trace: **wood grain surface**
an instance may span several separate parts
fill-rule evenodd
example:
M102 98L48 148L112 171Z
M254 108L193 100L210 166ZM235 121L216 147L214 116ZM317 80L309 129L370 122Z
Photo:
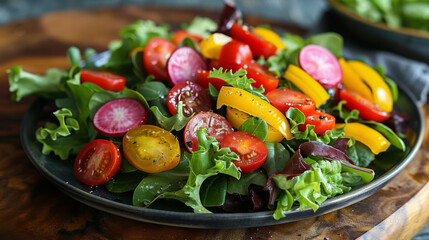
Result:
M388 184L372 196L353 205L325 215L296 222L266 227L226 230L207 230L170 227L139 222L120 217L91 208L64 195L42 176L27 159L20 142L21 121L33 98L28 98L18 103L10 101L6 70L16 64L22 65L25 70L36 73L44 73L49 67L64 68L70 67L65 55L69 46L73 45L83 49L91 47L99 51L105 50L110 41L118 38L118 32L120 28L139 19L151 19L157 22L169 22L173 28L177 28L181 22L187 22L197 14L217 18L217 13L209 12L128 6L122 8L85 11L69 11L49 14L39 18L15 23L0 27L0 207L0 239L198 239L357 239L409 239L421 229L429 219L429 183L429 167L428 158L429 143L426 136L422 148L408 166ZM303 34L304 30L274 23L269 23L284 28L296 34ZM262 23L259 18L247 18L246 21L252 24ZM429 120L429 104L423 107L427 123Z

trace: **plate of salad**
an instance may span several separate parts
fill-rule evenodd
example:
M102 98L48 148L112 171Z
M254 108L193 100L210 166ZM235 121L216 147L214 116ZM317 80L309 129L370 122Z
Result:
M234 6L226 5L218 24L209 18L198 17L178 30L170 30L167 25L158 25L149 20L140 20L120 30L121 39L110 44L108 51L97 53L92 49L80 50L71 46L67 53L71 67L67 69L49 69L44 76L27 72L18 65L8 70L11 95L16 102L31 94L39 97L28 110L22 125L22 142L29 159L44 176L69 196L92 207L121 216L150 223L197 228L240 228L273 225L317 216L351 205L375 193L404 168L418 151L423 135L422 115L412 96L385 75L382 66L370 66L360 60L344 59L341 54L343 40L339 34L325 33L306 38L286 33L279 34L266 26L249 26L243 20L239 11Z

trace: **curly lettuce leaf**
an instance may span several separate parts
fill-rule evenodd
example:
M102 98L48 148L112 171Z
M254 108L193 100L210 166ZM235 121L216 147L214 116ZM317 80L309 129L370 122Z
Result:
M154 115L159 126L168 131L173 131L171 130L179 131L183 129L186 125L189 120L194 114L188 117L185 117L183 113L183 104L180 100L178 103L177 110L176 114L170 117L166 117L160 110L157 106L152 106L150 109Z
M7 70L9 77L9 91L11 92L11 96L14 101L19 101L23 98L30 95L35 95L46 98L50 99L54 99L66 95L66 90L64 84L68 77L68 71L61 70L57 69L51 69L47 70L45 76L30 73L23 70L21 66L17 65Z
M245 90L252 94L257 96L266 101L269 102L269 101L265 96L263 93L265 91L262 85L260 88L255 88L250 85L256 81L251 78L247 78L245 69L241 69L235 72L226 70L224 71L222 67L220 68L211 70L208 77L211 78L217 78L221 79L225 81L227 85Z
M289 175L283 174L278 174L272 177L279 188L284 191L281 195L279 195L277 207L273 215L275 219L278 219L285 216L285 213L291 210L294 204L298 204L297 208L301 210L311 208L316 211L323 202L327 199L350 191L351 187L346 187L343 183L341 172L342 167L339 161L332 161L322 160L312 164L311 169L306 171L300 175L288 180Z
M220 143L215 138L206 136L207 130L203 129L201 130L197 130L198 140L198 150L193 153L189 161L190 173L185 186L181 189L175 192L165 192L157 196L152 202L163 198L174 199L182 202L193 209L195 213L210 213L210 211L205 208L201 200L200 191L202 185L207 178L220 174L224 174L239 179L240 177L240 172L236 166L231 162L234 160L239 160L238 156L234 153L230 152L229 148L220 148Z
M208 18L200 17L196 16L189 24L182 24L182 29L183 29L190 33L204 37L208 37L212 32L216 31L218 27L217 23L212 20Z

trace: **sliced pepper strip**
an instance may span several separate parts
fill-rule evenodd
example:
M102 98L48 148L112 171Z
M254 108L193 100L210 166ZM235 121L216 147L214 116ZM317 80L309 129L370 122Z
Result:
M220 54L221 50L224 45L232 40L232 38L228 36L221 33L214 33L209 36L201 41L200 41L199 45L201 50L202 55L206 58L213 59L219 59Z
M341 82L347 90L358 93L365 98L374 103L374 102L371 90L365 83L357 73L350 67L348 63L344 58L340 58L339 61L340 65L342 69L343 77L342 82Z
M372 128L360 123L355 122L351 123L349 122L345 128L345 138L353 137L355 140L360 142L369 147L372 152L377 155L378 153L386 151L390 147L391 143L380 133ZM346 124L336 124L335 128L343 128Z
M239 129L239 128L244 122L252 117L252 116L244 112L231 107L227 107L226 117L227 119L235 129ZM275 142L277 143L283 140L283 135L277 130L270 125L268 123L268 133L265 139L266 142Z
M300 68L292 64L288 66L288 67L284 75L285 79L291 82L297 87L306 95L311 98L315 101L316 107L320 107L325 101L329 99L329 96L326 90L315 80L308 74Z
M391 112L393 108L393 100L392 95L390 89L386 83L380 75L371 67L366 64L359 61L348 61L349 65L363 80L371 89L374 103L378 105L383 111L387 112Z
M279 49L286 49L286 48L279 35L273 31L265 28L258 28L258 27L253 29L253 32L258 35L262 37L265 41L269 42L275 46Z
M224 105L232 107L244 112L253 116L259 117L264 120L270 125L280 132L287 140L293 139L293 135L290 131L290 126L284 114L283 114L276 108L267 102L252 94L246 91L239 88L231 87L227 87L225 86L221 88L218 96L217 105L217 109L221 108Z

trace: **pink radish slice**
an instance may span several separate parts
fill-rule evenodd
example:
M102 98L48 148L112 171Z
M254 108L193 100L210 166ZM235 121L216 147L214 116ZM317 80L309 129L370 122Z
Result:
M195 82L197 78L197 71L200 69L207 70L207 65L206 63L199 53L190 47L184 46L176 49L171 55L167 63L167 70L171 84L174 86L175 85L182 82L189 81Z
M308 45L301 49L299 56L299 61L300 67L317 81L325 88L334 88L341 82L342 78L342 70L339 63L337 59L330 51L323 47L316 45Z
M128 131L136 126L145 124L147 120L148 114L147 110L142 103L134 99L130 98L123 98L110 101L106 103L100 108L98 110L94 116L93 121L94 128L100 133L107 136L114 137L123 136Z

